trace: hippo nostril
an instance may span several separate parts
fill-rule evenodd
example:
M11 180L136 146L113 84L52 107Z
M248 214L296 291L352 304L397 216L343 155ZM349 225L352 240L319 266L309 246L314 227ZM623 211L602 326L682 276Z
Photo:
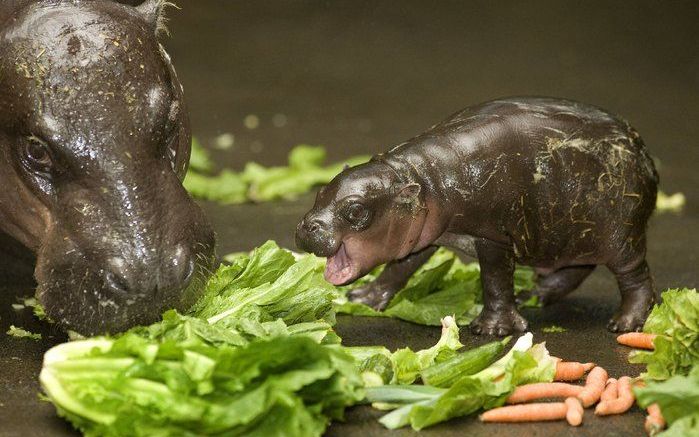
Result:
M320 222L316 220L311 220L313 221L308 222L306 226L307 227L307 231L311 233L315 233L319 232L322 228Z
M183 244L179 244L176 248L171 259L172 271L172 279L177 285L184 286L188 285L195 271L196 265L191 255L191 251Z
M190 260L187 265L187 268L183 277L183 283L187 283L191 280L196 268L195 262L192 260Z

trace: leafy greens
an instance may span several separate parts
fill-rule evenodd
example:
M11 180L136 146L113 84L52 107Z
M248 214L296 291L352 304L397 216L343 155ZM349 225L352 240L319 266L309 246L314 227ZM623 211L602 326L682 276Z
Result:
M642 378L649 380L664 380L676 375L687 375L693 367L699 365L699 293L694 289L672 289L662 293L663 303L654 307L643 328L644 332L657 334L654 343L655 349L651 351L633 351L629 360L634 363L646 363L647 369Z
M465 264L452 252L441 247L411 278L406 286L393 297L384 311L379 312L364 304L351 302L344 297L338 299L337 312L357 315L379 317L393 317L419 324L439 326L441 318L448 314L455 314L457 323L463 325L470 323L482 310L482 291L480 279L480 269L478 263ZM518 267L515 273L515 292L530 290L534 287L534 270L524 267ZM350 286L342 287L344 291L364 285L374 280L380 272L380 268ZM539 306L535 298L526 301L524 306Z
M197 142L193 140L190 167L183 184L193 197L228 204L237 204L247 202L262 202L282 199L291 200L311 190L314 186L329 183L346 165L353 166L370 160L368 156L359 156L350 158L343 162L325 165L326 153L322 146L298 145L290 151L287 166L265 167L253 162L247 163L242 173L225 169L216 175L212 174L213 164L206 150Z

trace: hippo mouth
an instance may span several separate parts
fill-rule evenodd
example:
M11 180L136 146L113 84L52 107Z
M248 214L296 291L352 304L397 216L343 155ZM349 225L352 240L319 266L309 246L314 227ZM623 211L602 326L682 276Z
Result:
M359 275L359 268L348 255L344 243L342 243L335 254L327 258L326 268L324 274L325 279L332 284L337 286L346 284L356 279Z

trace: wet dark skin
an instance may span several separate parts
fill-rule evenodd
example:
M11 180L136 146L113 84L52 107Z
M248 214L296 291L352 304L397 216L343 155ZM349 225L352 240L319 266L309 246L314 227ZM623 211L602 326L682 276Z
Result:
M481 266L484 310L470 325L474 334L504 335L527 329L527 321L518 313L512 282L515 264L534 266L538 275L537 287L530 292L546 304L556 301L578 287L597 265L605 265L616 277L621 295L621 306L607 326L612 331L639 331L657 298L646 259L646 226L656 202L658 175L640 136L626 121L594 106L553 98L518 97L492 101L462 110L421 134L373 158L370 162L344 171L319 191L313 208L298 225L296 238L299 248L328 258L325 279L337 285L350 283L382 263L388 264L375 282L351 292L349 298L381 310L440 245L477 258Z
M87 334L121 331L134 325L156 321L166 308L187 309L201 293L214 261L214 236L208 221L180 184L186 172L191 144L191 132L181 86L169 57L159 42L163 1L149 0L135 7L104 0L72 1L11 1L0 4L0 186L0 230L33 251L36 256L37 295L48 316L62 327Z

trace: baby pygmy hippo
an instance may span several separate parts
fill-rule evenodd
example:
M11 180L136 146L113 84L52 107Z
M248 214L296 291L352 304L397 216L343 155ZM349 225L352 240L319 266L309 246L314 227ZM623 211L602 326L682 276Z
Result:
M313 208L298 225L296 238L299 248L327 258L326 280L337 285L350 283L380 264L389 263L376 281L351 293L350 298L381 310L410 277L434 252L441 245L477 257L481 267L484 309L471 325L473 334L503 335L527 329L527 322L517 311L513 287L514 263L535 267L539 279L533 293L546 305L573 291L599 265L605 265L616 277L621 294L621 306L607 327L612 331L639 331L656 298L652 278L646 260L646 225L656 203L658 174L639 134L626 121L599 108L577 102L551 98L520 97L497 100L464 109L412 139L374 157L370 162L345 170L319 191Z

